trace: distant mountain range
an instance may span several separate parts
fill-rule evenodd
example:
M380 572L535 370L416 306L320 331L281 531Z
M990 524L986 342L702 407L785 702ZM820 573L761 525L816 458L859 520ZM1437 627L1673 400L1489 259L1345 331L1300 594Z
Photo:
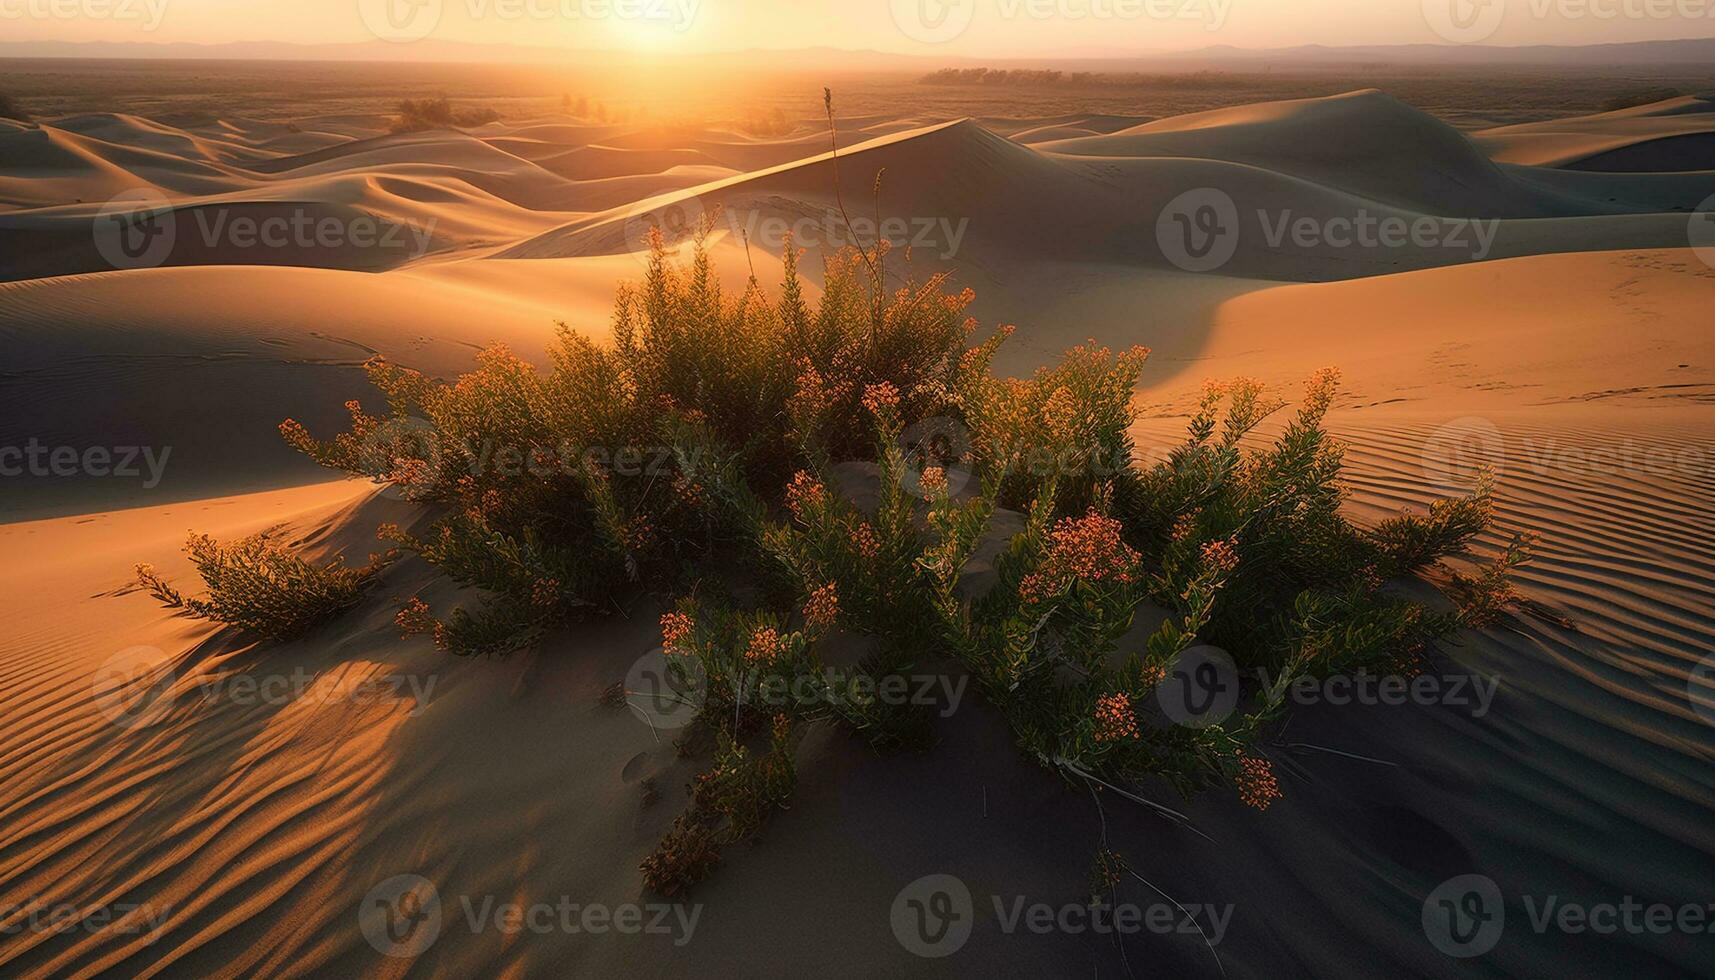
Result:
M1688 64L1715 65L1715 38L1686 39L1569 46L1407 45L1318 46L1248 49L1223 45L1178 52L1114 52L983 57L908 54L829 48L735 51L674 57L697 61L728 62L761 69L916 70L946 66L1032 67L1098 71L1281 67L1349 64L1582 66ZM427 39L407 45L382 42L299 44L275 42L240 42L217 44L126 42L0 42L0 58L145 59L329 61L409 61L596 65L638 60L645 56L620 51L468 43Z
M1715 37L1569 46L1544 45L1514 46L1423 44L1352 46L1337 47L1314 45L1267 49L1245 49L1228 46L1215 46L1163 57L1190 60L1237 62L1310 63L1483 64L1559 65L1682 64L1715 62Z

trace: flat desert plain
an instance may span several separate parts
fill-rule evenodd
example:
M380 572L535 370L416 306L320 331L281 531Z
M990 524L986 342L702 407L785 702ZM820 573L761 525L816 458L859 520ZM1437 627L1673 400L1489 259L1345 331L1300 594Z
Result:
M546 100L479 126L392 133L382 111L260 118L214 110L74 113L0 125L0 448L18 449L0 486L0 900L70 910L67 928L13 928L0 943L6 976L937 976L949 969L991 976L1708 976L1715 953L1707 931L1570 928L1545 906L1698 906L1715 902L1715 216L1715 103L1688 95L1618 111L1464 130L1378 89L1161 116L1071 111L952 118L875 105L828 120L803 112L766 136L711 124L594 121ZM374 526L428 519L391 490L332 476L282 444L281 419L337 430L346 398L374 398L360 367L373 354L449 379L495 342L541 363L558 321L605 340L616 285L643 276L649 228L677 236L703 222L722 278L777 283L789 232L815 285L824 253L888 236L894 275L950 272L983 324L1016 324L996 368L1020 376L1081 341L1150 347L1133 438L1145 459L1178 440L1208 378L1253 377L1289 394L1315 369L1338 364L1346 380L1328 422L1348 447L1350 510L1368 521L1470 486L1479 463L1499 479L1490 554L1517 530L1540 534L1539 557L1519 574L1527 608L1437 652L1437 698L1300 708L1274 750L1284 799L1260 814L1217 792L1175 802L1186 822L1091 800L1013 750L1007 728L973 696L925 754L885 759L837 732L809 735L791 808L683 903L635 928L521 929L494 908L573 900L610 909L651 905L636 869L671 823L693 768L652 726L597 702L660 639L655 608L576 627L505 660L458 660L393 627L400 598L452 590L417 560L392 565L366 603L304 639L268 644L164 608L134 584L137 561L188 585L187 529L229 539L268 530L315 556L374 551ZM1093 839L1122 839L1141 878L1200 923L1129 934L1008 925L1016 901L1077 906ZM1477 958L1444 957L1424 931L1425 903L1442 883L1480 870L1507 896L1504 942ZM972 894L975 926L952 960L919 956L895 930L901 890L928 875L955 875ZM408 957L391 956L362 910L396 875L424 876L441 896L438 933ZM134 662L168 665L159 690L116 690L110 678Z

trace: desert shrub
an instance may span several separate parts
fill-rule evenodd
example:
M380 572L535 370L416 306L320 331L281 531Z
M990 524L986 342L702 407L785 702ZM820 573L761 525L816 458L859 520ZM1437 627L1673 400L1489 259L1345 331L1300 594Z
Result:
M438 129L474 128L499 120L501 115L490 107L457 107L445 95L415 99L402 99L394 106L397 115L390 125L390 132L401 133Z
M754 753L733 736L722 733L714 767L696 778L693 793L693 812L707 814L717 824L725 841L733 842L753 840L760 833L774 812L785 807L797 778L792 759L794 729L789 715L779 714L774 716L766 746Z
M13 97L0 90L0 118L9 119L21 122L31 122L31 117Z
M388 407L379 417L352 402L350 430L322 442L288 419L285 439L324 464L383 480L445 511L426 535L382 534L487 598L439 619L418 599L401 611L400 626L458 654L505 654L565 620L622 608L642 591L683 597L662 621L663 649L700 710L685 752L712 756L685 813L641 868L649 887L674 895L710 872L725 845L754 838L792 790L797 733L812 724L837 724L883 748L923 746L924 715L858 695L932 657L952 655L1006 718L1024 755L1076 782L1126 789L1158 777L1185 793L1223 785L1260 810L1283 793L1267 756L1267 734L1295 677L1410 663L1454 628L1488 622L1516 601L1507 576L1529 553L1522 547L1448 585L1462 611L1441 615L1387 590L1388 582L1462 557L1493 520L1489 488L1363 529L1341 515L1343 450L1323 424L1339 388L1336 371L1317 372L1277 435L1264 439L1258 427L1288 404L1251 379L1208 385L1181 444L1153 467L1133 463L1134 389L1147 351L1081 346L1026 379L995 378L989 365L1009 330L977 339L969 291L951 292L944 277L885 288L886 247L828 258L820 299L807 297L790 248L777 298L752 281L736 294L723 290L700 241L684 267L671 262L658 234L644 282L620 290L611 345L601 346L562 327L545 371L497 348L451 385L378 360L368 368ZM1231 717L1202 727L1162 723L1158 688L1193 643L1221 645L1252 680ZM1002 505L1022 510L1023 530L1009 538L980 594L964 573ZM829 670L821 652L836 633L870 644L858 666ZM968 434L968 447L911 446L925 426ZM855 468L875 475L873 500L839 489ZM622 450L656 446L651 467L614 465ZM1144 635L1136 627L1146 613L1161 621Z
M974 352L955 392L969 428L972 460L977 470L997 481L998 502L1006 506L1028 505L1052 480L1057 492L1056 506L1076 508L1089 504L1099 484L1130 467L1133 448L1126 432L1133 419L1130 401L1149 350L1138 346L1118 355L1093 343L1070 349L1058 363L1040 368L1030 379L994 378L988 371L989 361L1009 330Z
M162 580L149 564L137 565L138 580L148 592L169 607L183 608L194 616L227 624L274 639L296 637L356 604L369 581L392 558L391 554L372 555L369 565L356 569L346 567L341 557L319 566L257 536L224 546L207 535L191 534L185 547L206 587L207 596L188 598Z
M898 617L911 615L920 600L920 580L913 565L922 548L913 501L904 492L906 465L898 442L901 434L897 390L885 383L869 387L864 398L866 414L873 419L877 500L873 512L865 512L843 497L825 472L797 471L785 491L786 520L765 525L761 534L763 550L792 585L795 593L815 597L822 589L838 595L840 612L847 624L868 633L896 632L904 625Z
M1533 535L1515 535L1503 553L1493 562L1479 566L1474 575L1454 572L1446 590L1457 604L1460 623L1475 628L1485 628L1494 624L1510 609L1517 607L1522 600L1512 581L1510 573L1530 560L1534 543Z
M387 400L387 415L373 415L353 401L350 430L323 442L289 419L280 428L286 441L326 466L387 481L412 498L451 505L426 537L396 536L395 542L512 609L507 616L545 623L611 608L629 591L670 589L697 563L759 553L765 500L778 500L796 465L871 453L871 440L837 421L860 414L866 389L893 391L897 426L941 412L973 324L962 314L970 296L946 296L938 278L886 294L869 287L866 258L849 254L829 260L821 302L807 301L790 251L779 302L768 302L754 280L736 296L724 291L700 243L686 269L672 263L658 234L646 280L618 297L612 346L600 346L562 326L545 372L500 347L482 353L475 370L449 385L378 359L369 363L369 377Z
M797 734L790 717L776 713L756 748L749 748L738 736L723 732L718 735L718 747L713 767L696 777L691 790L691 807L676 820L673 828L639 866L646 886L669 897L682 893L711 872L725 846L755 840L775 812L786 807L796 780L793 758Z
M1445 617L1385 592L1386 581L1459 554L1492 520L1486 481L1472 497L1436 503L1427 515L1400 515L1371 530L1356 528L1340 514L1342 451L1322 423L1337 391L1337 374L1324 370L1311 379L1300 407L1273 441L1255 438L1256 427L1285 404L1248 379L1209 386L1183 443L1151 468L1091 466L1121 442L1102 443L1102 433L1123 434L1135 419L1127 365L1081 349L1070 356L1078 377L1117 380L1077 387L1075 419L1101 423L1076 430L1089 455L1075 458L1084 469L1057 467L1025 486L1036 493L1024 527L998 563L998 584L972 602L959 599L956 579L974 534L944 490L930 502L939 541L919 564L930 578L944 633L991 701L1002 707L1027 754L1072 776L1128 785L1155 775L1186 792L1226 782L1251 804L1265 808L1280 792L1259 743L1265 726L1281 714L1286 687L1297 677L1411 663L1429 642L1510 603L1507 575L1526 555L1512 552L1473 577L1453 579L1467 613ZM1230 654L1243 675L1269 679L1249 684L1238 709L1222 723L1199 727L1162 723L1157 688L1193 643L1217 645ZM982 435L973 438L980 474L998 485L1012 469L1004 453L984 452ZM1145 608L1165 614L1148 637L1122 645ZM1028 432L1038 410L1026 399L1015 428ZM1056 484L1070 475L1080 490L1069 498Z
M720 858L720 846L716 831L702 820L687 813L677 818L673 828L639 866L645 886L669 898L682 894L710 874Z

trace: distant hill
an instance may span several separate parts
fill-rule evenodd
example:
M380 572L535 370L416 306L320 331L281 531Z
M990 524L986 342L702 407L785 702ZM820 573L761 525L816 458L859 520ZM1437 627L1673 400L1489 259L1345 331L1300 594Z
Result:
M1715 59L1715 38L1684 39L1568 46L1538 45L1508 47L1481 45L1421 44L1332 47L1313 45L1268 49L1245 49L1228 46L1215 46L1163 57L1189 61L1299 63L1349 63L1382 62L1401 64L1498 64L1588 66L1628 64L1697 63L1708 64Z
M681 60L739 64L751 68L789 70L814 68L824 70L909 71L951 65L1023 66L1087 70L1158 70L1180 68L1245 68L1380 63L1402 65L1518 65L1592 67L1615 65L1715 64L1715 38L1688 39L1568 46L1516 46L1407 44L1336 47L1317 45L1252 50L1225 45L1175 52L1158 51L1043 54L1038 57L955 57L827 48L737 51L677 57ZM585 65L634 60L640 56L624 52L521 45L479 44L427 39L410 44L390 44L382 41L312 44L249 42L214 44L127 42L0 42L0 58L144 59L161 60L410 61L504 63L564 62L570 57Z

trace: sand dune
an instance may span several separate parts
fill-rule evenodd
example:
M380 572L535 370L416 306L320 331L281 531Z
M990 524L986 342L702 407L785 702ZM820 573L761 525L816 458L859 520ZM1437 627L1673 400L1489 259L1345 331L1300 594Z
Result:
M1694 671L1715 628L1715 341L1706 326L1715 284L1707 249L1688 248L1687 213L1715 190L1715 168L1662 172L1701 158L1715 115L1697 99L1465 135L1376 91L1155 119L1075 113L1037 119L841 118L838 197L826 134L808 119L777 139L693 126L619 126L549 116L454 132L389 135L376 116L305 117L296 126L193 113L152 119L109 114L0 126L0 285L0 445L171 447L158 484L93 476L7 479L0 488L0 607L12 638L0 648L0 712L13 736L0 751L0 891L81 905L139 903L142 932L29 934L0 943L0 975L709 975L743 962L768 975L938 976L946 966L900 949L885 914L902 884L932 872L956 873L976 890L1078 902L1097 816L1055 778L1008 752L1005 728L980 705L950 718L935 752L899 760L819 732L804 748L803 784L764 842L706 883L696 943L448 932L418 963L382 959L357 928L356 910L382 877L420 872L450 894L643 902L636 867L678 810L641 804L643 779L674 795L692 772L669 741L596 697L658 640L654 609L566 632L507 662L457 661L391 626L400 597L450 598L452 587L413 560L389 568L371 601L298 643L261 645L168 612L128 583L137 560L182 583L190 568L176 550L191 526L225 538L270 529L316 555L368 553L378 521L422 522L426 513L362 482L337 481L283 446L275 426L289 415L324 433L338 427L345 398L375 399L357 367L373 353L446 377L496 341L538 360L557 319L604 338L615 283L638 277L648 223L718 214L711 249L723 280L778 277L781 226L810 230L811 259L840 244L839 211L905 218L917 272L945 269L977 290L976 316L1019 325L998 366L1022 374L1083 339L1152 346L1135 437L1146 456L1177 440L1204 378L1250 375L1287 389L1320 365L1341 364L1347 383L1330 423L1350 447L1352 510L1369 518L1425 502L1470 475L1456 464L1472 449L1499 470L1501 531L1540 531L1543 557L1521 576L1537 612L1445 651L1438 670L1500 677L1487 715L1424 706L1301 710L1278 753L1286 797L1263 817L1217 796L1184 807L1205 839L1134 810L1108 807L1109 832L1137 843L1138 872L1183 902L1236 903L1219 959L1226 976L1695 974L1708 971L1703 936L1544 936L1522 927L1481 961L1430 959L1418 921L1429 888L1480 866L1509 889L1706 903L1715 799L1714 692ZM156 267L111 271L91 229L111 196L156 191L186 230L216 218L289 215L431 228L426 245L402 254L346 246L247 251L191 240ZM957 967L988 975L1215 975L1198 937L1006 937L986 910ZM1254 213L1300 219L1494 219L1487 249L1269 241ZM1229 261L1201 273L1174 265L1158 234L1174 200L1209 188L1228 196L1243 220ZM166 682L142 719L117 712L103 685L117 658L153 665ZM206 697L241 678L283 675L303 686L286 704Z
M1224 274L1246 278L1323 281L1521 255L1685 244L1683 220L1662 212L1690 210L1715 188L1704 175L1664 174L1612 177L1492 162L1467 137L1379 92L1367 91L1332 98L1267 104L1137 124L1125 117L1069 116L1047 121L994 120L995 132L972 120L913 127L903 120L845 119L843 173L854 211L949 226L940 237L916 236L954 266L969 267L959 256L997 251L1162 267L1164 257L1154 242L1164 209L1185 192L1217 187L1231 199L1244 227ZM214 247L230 261L379 271L448 251L479 249L506 259L604 255L641 248L640 228L666 210L680 216L729 211L728 230L752 231L757 218L790 228L808 217L826 228L835 209L833 167L822 133L759 140L686 127L623 127L538 121L490 125L477 134L442 132L359 136L309 150L241 160L280 135L205 119L199 134L116 115L69 120L70 129L18 127L0 135L21 147L0 169L0 194L13 185L11 213L1 213L13 279L102 269L80 225L110 197L139 187L160 192L182 209L181 224L212 220L199 207L235 208L271 200L303 205L305 220L351 222L361 214L402 228L434 225L433 239L412 251L286 250L270 254ZM1431 247L1355 248L1335 242L1282 245L1286 222L1391 221L1407 227L1424 218L1500 220L1487 241L1465 234ZM1603 125L1672 126L1705 114L1668 109L1592 118ZM197 265L215 258L190 244L163 261ZM1071 126L1101 135L1045 140L1047 129ZM102 132L131 140L123 149L97 140ZM778 255L781 235L751 243ZM884 170L879 200L859 208ZM87 202L87 210L65 209L67 199Z
M1491 217L1533 217L1555 212L1549 203L1526 198L1469 140L1447 125L1380 92L1370 90L1324 99L1298 100L1206 112L1160 120L1104 136L1043 144L1043 151L1083 156L1160 157L1197 157L1251 165L1343 189L1380 202L1429 213Z
M1281 286L1247 293L1219 305L1207 330L1154 335L1146 340L1156 351L1144 377L1164 386L1177 379L1191 399L1207 370L1271 377L1307 376L1335 350L1351 382L1345 396L1357 404L1429 404L1477 414L1491 409L1617 400L1632 405L1715 403L1715 339L1699 327L1699 309L1715 292L1715 271L1688 249L1539 256L1336 283ZM1285 347L1270 339L1284 332L1298 343Z
M1473 140L1497 161L1547 167L1644 172L1707 170L1715 166L1709 135L1715 132L1715 101L1701 97L1685 96L1612 112L1496 128L1474 134Z
M143 270L0 285L0 340L7 352L5 385L0 388L0 445L22 445L33 436L49 445L171 447L170 459L158 484L144 488L142 479L51 479L9 483L1 511L8 520L161 499L179 500L319 479L325 473L282 444L276 426L287 415L322 428L339 426L342 400L372 395L359 367L377 352L445 377L460 373L478 348L502 342L527 355L540 355L552 336L553 322L540 303L514 303L502 295L441 284L433 279L383 277L314 269L211 267ZM612 268L593 273L607 289ZM556 315L578 320L576 309L567 307ZM188 309L183 297L198 297Z

